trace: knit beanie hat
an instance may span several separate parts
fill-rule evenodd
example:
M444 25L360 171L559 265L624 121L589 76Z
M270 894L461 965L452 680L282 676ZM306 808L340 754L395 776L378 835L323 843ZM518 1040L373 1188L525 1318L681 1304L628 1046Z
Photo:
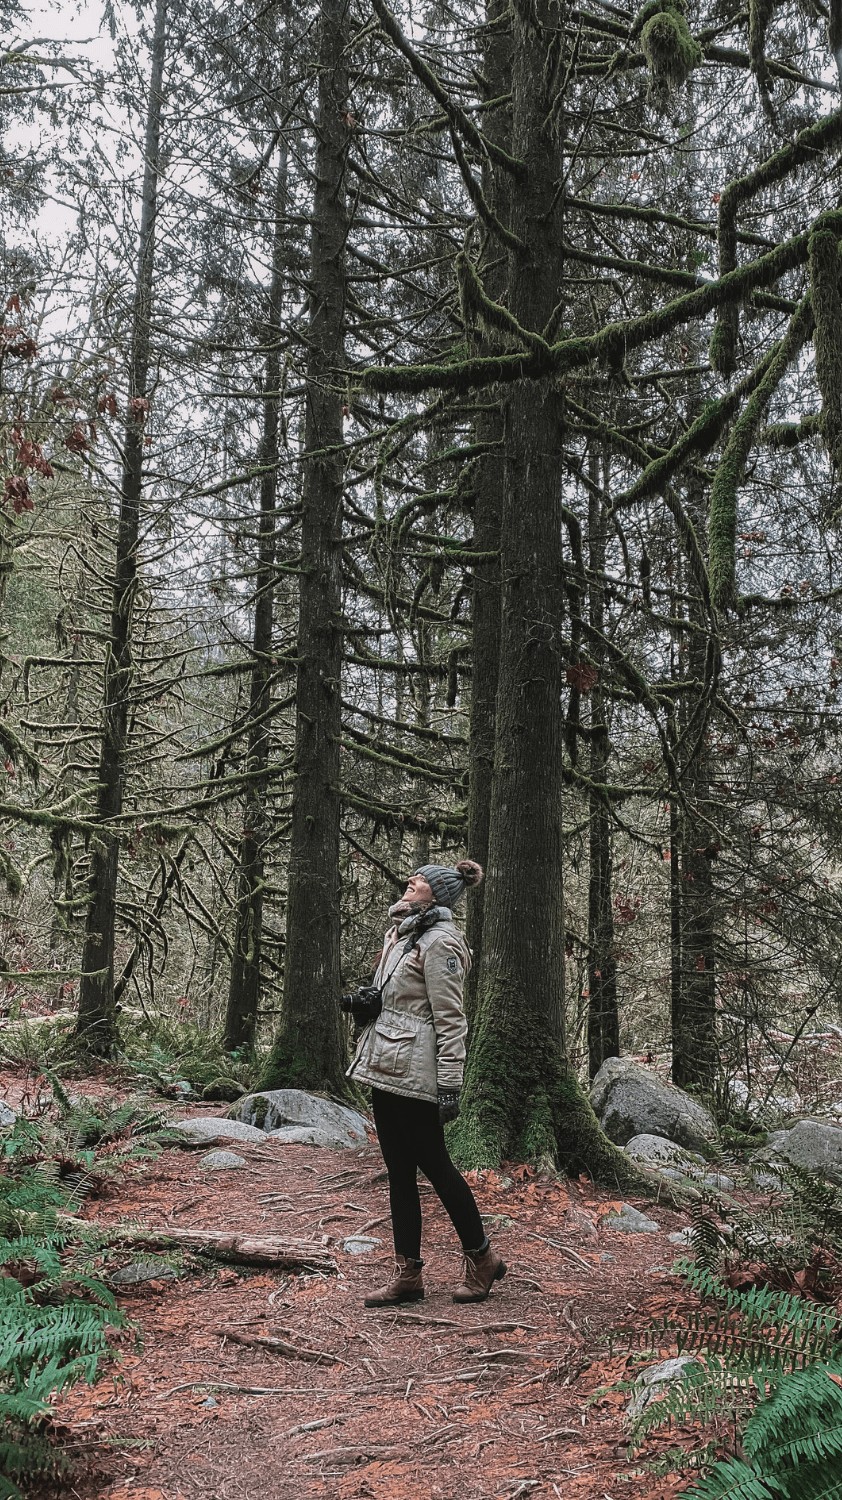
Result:
M477 862L467 859L458 862L455 867L446 867L432 864L424 865L415 870L414 874L423 878L430 887L437 904L451 908L458 902L467 886L479 885L483 878L483 869Z

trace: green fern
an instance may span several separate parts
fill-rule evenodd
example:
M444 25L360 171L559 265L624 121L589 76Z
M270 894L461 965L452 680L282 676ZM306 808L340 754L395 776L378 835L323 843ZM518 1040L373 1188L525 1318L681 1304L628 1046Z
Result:
M111 1332L125 1323L113 1296L97 1274L91 1259L100 1242L95 1230L59 1215L70 1199L47 1160L31 1160L42 1145L38 1131L27 1121L18 1121L4 1144L5 1171L0 1170L0 1360L0 1499L19 1495L16 1481L57 1469L57 1455L40 1430L54 1395L80 1379L93 1381L102 1358L108 1353Z

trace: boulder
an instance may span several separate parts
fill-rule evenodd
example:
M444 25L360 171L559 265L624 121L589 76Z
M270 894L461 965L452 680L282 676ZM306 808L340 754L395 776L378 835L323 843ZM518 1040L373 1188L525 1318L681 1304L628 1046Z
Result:
M266 1143L267 1137L264 1131L240 1121L216 1117L196 1117L175 1122L173 1128L179 1132L188 1144L211 1145L219 1142L234 1141L262 1144Z
M216 1149L207 1153L200 1159L199 1166L205 1171L215 1171L237 1169L244 1167L246 1163L245 1158L234 1152L223 1149Z
M342 1241L342 1250L352 1255L358 1255L371 1252L381 1244L382 1240L376 1237L358 1235L348 1237Z
M683 1379L685 1372L698 1367L698 1363L692 1356L678 1356L664 1361L645 1372L639 1379L636 1392L627 1408L627 1416L633 1420L640 1416L647 1406L661 1394L658 1388Z
M716 1142L717 1132L713 1117L703 1105L675 1086L663 1081L650 1070L630 1059L609 1057L601 1067L592 1085L591 1104L607 1135L617 1144L623 1146L634 1137L644 1133L656 1134L691 1150L698 1150Z
M766 1149L773 1158L777 1157L823 1177L837 1184L842 1184L842 1128L817 1120L808 1119L799 1121L792 1129L773 1132L769 1135Z
M347 1149L350 1145L359 1146L358 1137L350 1140L345 1132L328 1128L319 1128L313 1125L288 1125L268 1132L266 1138L274 1142L284 1144L302 1144L333 1149Z
M623 1149L632 1160L672 1180L693 1179L723 1191L731 1191L735 1185L732 1179L710 1168L702 1157L661 1136L642 1132L627 1142Z
M150 1260L138 1260L110 1273L108 1280L112 1287L125 1287L138 1285L153 1281L171 1281L177 1279L178 1274L174 1268L165 1262Z
M17 1113L3 1101L0 1101L0 1128L9 1128L13 1127L17 1119Z
M619 1208L611 1210L603 1219L604 1226L608 1229L631 1233L647 1233L656 1232L660 1229L660 1225L629 1204L623 1203Z
M350 1108L306 1091L291 1089L279 1089L253 1093L238 1101L230 1113L231 1118L272 1133L289 1126L304 1127L320 1132L325 1138L315 1144L334 1144L337 1148L364 1146L367 1141L367 1122L361 1114Z

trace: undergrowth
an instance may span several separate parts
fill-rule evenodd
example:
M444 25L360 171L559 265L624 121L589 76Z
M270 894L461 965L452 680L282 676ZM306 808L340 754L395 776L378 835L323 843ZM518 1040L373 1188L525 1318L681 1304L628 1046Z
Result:
M49 1440L48 1418L55 1395L81 1379L93 1382L102 1359L108 1354L114 1333L126 1322L100 1275L97 1233L71 1215L79 1182L64 1183L61 1161L53 1158L39 1128L21 1118L4 1141L0 1161L0 1498L20 1496L20 1485L62 1469L61 1453Z
M263 1061L254 1051L243 1049L227 1053L218 1034L206 1031L192 1023L165 1017L143 1019L124 1040L121 1061L134 1077L164 1094L188 1097L192 1094L207 1100L235 1100L256 1087Z
M114 1061L117 1070L130 1075L133 1080L165 1096L233 1102L257 1086L264 1060L254 1049L225 1050L220 1033L205 1030L194 1023L176 1017L162 1016L153 1017L134 1012L123 1020L121 1047ZM79 1069L87 1073L91 1069L89 1056L79 1054L72 1028L66 1018L22 1020L0 1031L0 1063L31 1079L35 1092L44 1076L68 1078Z
M653 1433L668 1426L694 1430L700 1439L695 1448L674 1448L659 1461L674 1470L710 1467L684 1494L692 1500L842 1500L842 1322L836 1307L842 1293L842 1194L834 1187L797 1167L780 1168L781 1190L759 1208L719 1197L696 1204L691 1238L695 1258L677 1267L697 1303L683 1318L668 1318L648 1330L645 1341L652 1352L670 1347L688 1359L677 1380L652 1388L633 1418L631 1438L633 1452ZM734 1431L733 1451L711 1463L710 1433L731 1425Z
M56 1074L47 1072L40 1083L50 1093L51 1108L36 1120L20 1116L3 1138L0 1153L0 1500L17 1495L41 1476L59 1474L64 1466L60 1448L50 1441L49 1417L54 1396L81 1379L92 1382L125 1321L104 1278L109 1251L94 1227L74 1215L79 1202L89 1191L100 1191L131 1162L140 1162L158 1153L171 1134L161 1114L132 1099L117 1105L70 1095Z

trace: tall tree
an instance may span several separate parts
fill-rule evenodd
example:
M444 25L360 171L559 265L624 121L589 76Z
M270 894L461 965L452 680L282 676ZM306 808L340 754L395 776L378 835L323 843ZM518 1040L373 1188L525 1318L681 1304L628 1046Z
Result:
M273 676L272 652L275 586L276 516L278 480L281 369L280 344L286 258L286 207L288 167L286 140L279 145L275 192L275 223L265 331L266 351L264 370L263 425L258 464L261 469L257 564L254 575L254 611L246 771L248 776L243 803L243 828L238 855L239 877L234 941L224 1033L225 1045L230 1049L254 1044L263 973L262 944L266 841L269 833L266 801L271 745L271 687Z
M264 1078L268 1086L301 1086L337 1091L343 1090L344 1035L340 1023L340 884L339 857L342 612L341 575L344 456L342 379L346 312L345 246L349 226L345 183L348 143L355 121L350 107L346 52L349 32L347 0L323 0L320 22L313 212L308 298L306 397L296 689L295 766L290 839L283 1008Z
M133 627L138 581L138 553L143 475L144 430L150 408L149 381L159 179L167 14L167 0L157 0L151 51L151 67L144 146L144 167L136 284L132 313L127 407L110 622L104 669L104 705L96 809L97 832L91 839L88 907L82 961L77 1034L91 1052L106 1056L113 1050L117 1034L117 1015L114 996L115 926L119 858L119 819L123 809L128 743L128 730L134 681Z

